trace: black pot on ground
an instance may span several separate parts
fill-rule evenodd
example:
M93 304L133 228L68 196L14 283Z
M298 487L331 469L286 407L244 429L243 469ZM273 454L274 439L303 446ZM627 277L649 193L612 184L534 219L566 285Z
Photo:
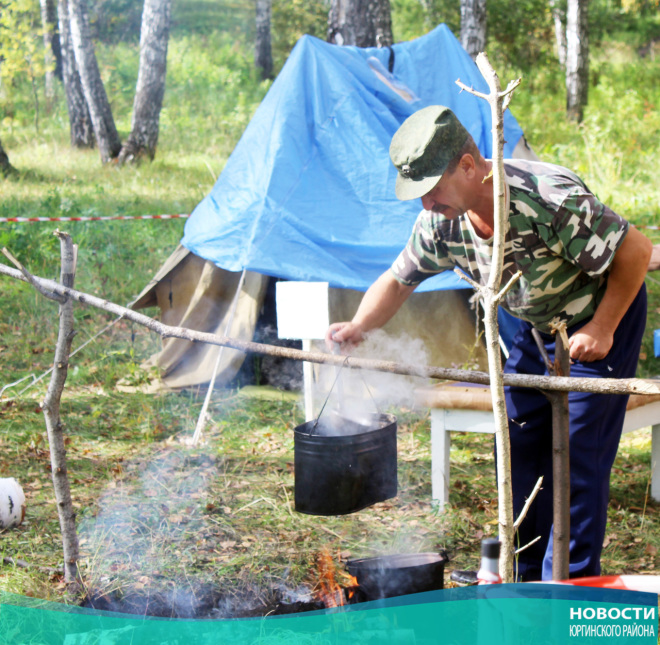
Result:
M444 568L448 558L446 552L442 551L438 553L432 552L412 554L398 554L353 560L346 562L346 568L349 573L356 578L360 588L367 600L372 600L423 592L443 589Z
M397 495L397 424L395 415L375 414L364 424L343 420L339 427L336 420L327 424L311 421L296 427L294 434L295 510L301 513L326 516L348 514L393 497Z

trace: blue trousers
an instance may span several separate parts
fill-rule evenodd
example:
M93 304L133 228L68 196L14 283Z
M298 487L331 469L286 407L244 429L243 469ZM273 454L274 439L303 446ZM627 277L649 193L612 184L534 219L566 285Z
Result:
M571 392L569 396L570 436L570 577L600 576L600 557L606 526L610 475L621 434L628 397L624 395L612 395ZM540 540L517 556L516 581L552 580L553 519L552 492L552 415L549 402L543 394L531 388L505 388L511 443L514 517L518 517L539 476L543 476L543 488L537 496L519 530L516 545L524 546L540 535ZM634 378L646 319L646 289L642 287L616 330L613 347L604 359L592 362L575 361L571 366L571 377ZM505 373L548 374L532 335L529 323L523 322L515 337L504 369ZM555 336L541 334L551 361L554 357ZM569 336L587 322L568 328Z

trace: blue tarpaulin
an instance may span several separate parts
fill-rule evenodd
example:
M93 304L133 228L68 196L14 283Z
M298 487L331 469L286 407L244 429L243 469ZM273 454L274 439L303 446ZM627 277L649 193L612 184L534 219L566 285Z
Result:
M187 223L182 244L197 255L229 271L249 270L291 280L324 281L335 287L365 290L394 260L407 241L422 201L401 202L393 195L396 172L387 154L392 135L409 115L427 105L442 104L451 107L474 138L483 155L490 158L492 142L490 109L487 102L459 89L456 79L485 93L489 90L477 67L447 27L441 25L423 37L388 48L337 47L307 35L301 38L247 127L210 194L197 206ZM509 111L505 115L505 157L510 157L523 132ZM424 282L418 290L462 287L451 271ZM408 91L399 92L383 80L393 54L392 74Z

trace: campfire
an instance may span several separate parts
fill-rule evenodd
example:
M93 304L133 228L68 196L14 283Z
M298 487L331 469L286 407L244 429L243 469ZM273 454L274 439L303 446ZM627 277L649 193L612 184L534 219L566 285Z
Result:
M446 553L397 554L346 561L346 570L338 569L328 551L324 550L319 555L317 559L319 581L315 587L315 597L327 607L333 607L373 600L442 589L444 585L444 567L448 559Z
M223 591L212 585L201 584L190 587L169 584L166 589L130 588L102 593L90 593L82 603L85 607L128 614L183 618L237 618L292 614L338 607L384 598L443 588L443 573L447 558L445 553L400 554L342 562L341 556L332 557L329 549L324 548L316 555L314 568L307 587L292 589L281 583L267 589L251 587Z
M363 595L360 591L357 578L344 570L338 569L329 551L325 549L318 554L317 559L318 582L314 590L314 597L327 608L341 606L361 601Z

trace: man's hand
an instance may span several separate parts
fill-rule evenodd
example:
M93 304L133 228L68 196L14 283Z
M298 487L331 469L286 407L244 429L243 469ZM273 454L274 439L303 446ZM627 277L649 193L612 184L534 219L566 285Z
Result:
M367 332L381 327L388 322L414 290L416 286L407 286L400 283L395 279L392 273L388 270L379 277L366 292L352 321L331 324L326 334L325 340L328 351L334 351L334 343L343 344L342 351L360 343Z
M337 343L341 345L347 344L349 348L358 345L363 339L363 333L361 328L356 324L352 322L340 322L338 323L333 323L328 329L325 336L325 343L328 351L333 351Z
M570 359L585 362L589 362L603 359L609 352L613 343L613 333L603 328L592 320L586 324L569 338L569 343Z
M612 347L614 333L625 313L636 296L645 278L652 251L652 242L636 229L631 227L615 255L612 262L603 299L598 306L591 321L586 324L569 339L570 359L586 362L599 360L605 357Z

